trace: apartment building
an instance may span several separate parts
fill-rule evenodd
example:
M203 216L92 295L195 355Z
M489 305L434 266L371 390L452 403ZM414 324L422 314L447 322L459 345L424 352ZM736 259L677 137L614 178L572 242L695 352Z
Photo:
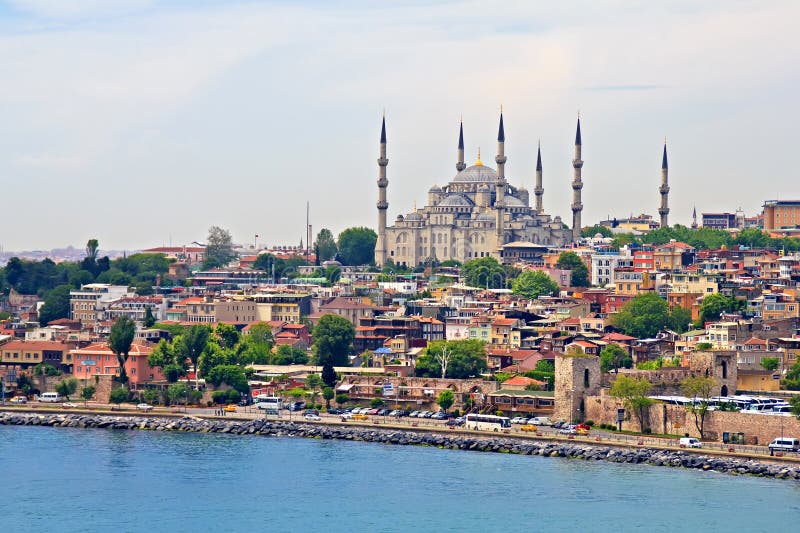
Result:
M97 283L82 285L79 290L70 290L70 319L80 321L83 326L92 326L99 321L106 320L105 310L114 302L121 299L135 296L133 292L126 286Z

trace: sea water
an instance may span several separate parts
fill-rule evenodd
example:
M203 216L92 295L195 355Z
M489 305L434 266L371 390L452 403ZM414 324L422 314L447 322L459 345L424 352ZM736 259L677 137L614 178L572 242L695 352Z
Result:
M0 426L0 532L145 531L393 532L412 531L520 532L541 531L709 531L740 532L793 530L800 519L800 483L662 467L449 450L414 446L395 446L358 442L280 437L256 437L209 434Z

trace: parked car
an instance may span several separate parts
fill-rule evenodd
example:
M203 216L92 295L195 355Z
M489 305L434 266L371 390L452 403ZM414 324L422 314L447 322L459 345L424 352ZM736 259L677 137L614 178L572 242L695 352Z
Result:
M420 411L414 410L416 411L412 411L409 415L409 417L415 418L419 416Z
M327 410L327 413L333 415L340 415L344 413L345 412L341 409L336 408L332 408Z
M456 418L452 418L448 420L447 419L446 425L448 426L455 427L459 427L463 426L465 422L464 418L460 417Z
M553 422L547 417L531 417L526 423L541 426L552 426Z
M577 434L577 430L575 426L573 425L566 425L568 426L563 426L559 429L559 433L562 434L568 434L573 435Z
M352 419L355 420L363 421L368 419L367 415L359 413L357 414L352 415Z
M137 410L148 412L152 410L153 406L149 404L145 403L141 403L136 406Z
M366 414L369 415L377 415L380 410L381 409L375 408L371 409L369 409Z
M384 416L388 415L389 411L388 409L382 408L384 409L379 409L377 413L375 413L379 416Z
M431 417L432 419L441 420L445 420L450 417L448 417L447 413L443 412L444 411L440 411L436 413L434 413Z
M434 413L431 411L425 411L422 416L424 418L430 418L432 417Z
M78 407L77 404L76 404L72 402L63 402L62 405L62 407L67 408L74 408Z
M341 413L340 417L343 422L349 420L350 420L354 417L353 416L350 412L343 412L345 413Z
M527 418L519 416L512 418L510 421L511 424L524 424L527 422Z
M313 413L307 413L303 416L306 420L315 421L320 421L321 419L322 418L318 415Z
M567 423L564 421L556 421L556 422L552 424L552 427L556 429L560 429Z
M10 399L10 403L15 404L27 404L28 401L26 396L16 396Z
M521 431L532 432L536 432L538 429L536 425L531 424L527 423L520 426Z
M237 406L233 404L228 404L222 409L226 412L236 412L237 410Z

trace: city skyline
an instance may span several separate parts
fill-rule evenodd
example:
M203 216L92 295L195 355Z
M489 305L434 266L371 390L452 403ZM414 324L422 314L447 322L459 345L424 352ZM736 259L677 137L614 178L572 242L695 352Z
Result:
M389 221L423 203L428 186L449 182L455 174L459 118L464 117L465 160L471 165L480 147L484 161L493 161L498 111L503 104L506 135L506 175L510 184L533 190L538 143L541 139L545 211L569 223L575 117L580 109L583 140L583 224L643 212L658 217L663 140L669 144L669 223L690 225L693 206L700 212L743 210L753 216L766 199L800 197L793 169L791 128L799 116L792 92L799 75L790 66L800 47L790 36L800 8L791 2L679 2L664 6L581 1L566 5L511 3L498 7L479 2L414 3L397 8L352 1L332 8L325 3L167 2L132 0L119 2L18 0L0 3L0 48L7 74L0 96L4 111L0 172L6 179L6 214L21 230L5 232L0 242L5 250L79 246L96 236L104 249L132 249L205 240L209 225L229 229L237 242L296 243L304 234L306 200L310 202L313 233L325 226L336 233L352 225L376 228L375 187L381 114L387 111Z

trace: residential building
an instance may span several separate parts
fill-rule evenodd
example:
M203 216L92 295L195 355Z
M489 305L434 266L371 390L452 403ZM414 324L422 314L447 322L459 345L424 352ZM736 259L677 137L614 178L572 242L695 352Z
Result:
M147 314L149 308L153 318L157 321L161 321L167 319L167 303L166 299L158 296L128 296L112 302L108 305L105 315L107 320L115 321L120 317L125 316L139 323L143 322Z
M90 326L99 321L105 320L105 310L114 302L122 298L135 296L127 286L123 286L97 283L82 285L79 290L70 290L70 319L77 320L85 326Z
M788 228L795 228L800 226L800 200L769 200L764 203L763 207L764 221L764 230L768 232Z
M73 373L76 378L84 380L94 379L94 376L105 375L117 376L119 372L119 361L106 342L100 342L81 348L70 350L74 362ZM138 339L133 342L125 364L125 369L132 389L145 383L155 381L165 382L166 378L159 367L150 367L147 362L147 358L152 352L152 345Z
M607 253L593 254L591 257L591 265L590 269L592 285L603 287L614 282L615 271L619 268L633 268L634 264L634 260L629 250L625 249L617 253Z
M32 341L12 340L0 346L0 362L7 367L13 367L23 370L27 370L41 363L49 364L58 370L69 373L72 363L70 350L74 346L66 343L51 341Z

